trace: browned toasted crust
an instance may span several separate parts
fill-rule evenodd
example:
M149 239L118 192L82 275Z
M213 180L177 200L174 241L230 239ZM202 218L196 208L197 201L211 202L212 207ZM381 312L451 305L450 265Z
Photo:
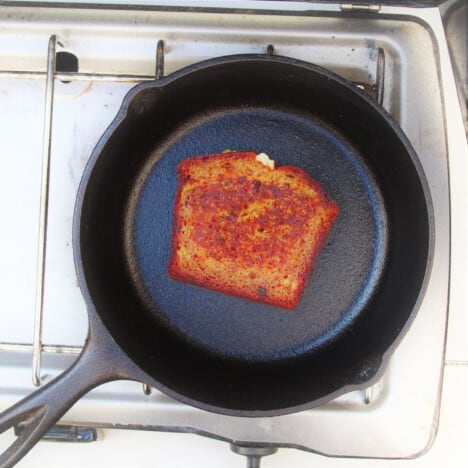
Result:
M298 167L286 166L270 169L256 159L256 152L232 152L190 158L181 162L178 167L178 185L174 210L174 224L172 236L172 249L168 272L171 278L228 294L288 309L294 309L297 305L313 266L314 259L320 250L339 211L338 206L327 198L318 183Z

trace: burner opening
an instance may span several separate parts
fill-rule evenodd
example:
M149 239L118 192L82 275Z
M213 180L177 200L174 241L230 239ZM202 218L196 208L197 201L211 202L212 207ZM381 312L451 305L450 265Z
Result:
M78 58L73 53L61 51L56 54L56 73L78 72L79 66ZM61 80L62 83L70 83L70 81L66 80Z

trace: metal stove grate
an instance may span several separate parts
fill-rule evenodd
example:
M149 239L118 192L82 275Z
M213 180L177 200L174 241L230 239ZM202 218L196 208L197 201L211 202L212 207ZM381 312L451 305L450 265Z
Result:
M83 346L69 346L58 344L44 344L42 340L45 274L47 250L47 238L50 170L52 139L52 127L54 103L54 85L56 80L67 82L74 81L95 81L137 83L162 78L164 74L164 52L165 44L163 40L159 40L156 47L155 72L154 76L150 75L109 74L97 73L67 72L57 71L57 46L64 47L64 41L60 39L58 35L54 34L49 37L47 56L47 67L45 72L37 71L8 71L0 70L0 78L35 79L45 79L44 118L43 124L42 169L38 232L38 246L36 276L35 304L33 328L33 343L0 342L0 351L32 352L32 381L35 386L41 386L41 363L42 353L79 355ZM369 94L381 105L383 101L384 91L385 53L383 48L378 47L376 64L375 83L354 82L356 86ZM364 390L362 402L367 405L374 400L379 383ZM266 48L266 54L275 54L274 44L268 44ZM151 389L147 384L143 384L143 392L147 395L151 393Z

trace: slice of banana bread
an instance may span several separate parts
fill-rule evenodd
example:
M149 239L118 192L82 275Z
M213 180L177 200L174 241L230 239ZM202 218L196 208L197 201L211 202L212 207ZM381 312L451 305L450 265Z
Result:
M178 165L178 184L174 210L174 224L172 236L172 249L168 272L171 278L228 294L288 309L294 309L297 305L312 268L314 260L320 250L339 211L338 206L327 198L320 186L301 169L290 166L274 167L274 163L267 155L250 152L229 152L188 158Z

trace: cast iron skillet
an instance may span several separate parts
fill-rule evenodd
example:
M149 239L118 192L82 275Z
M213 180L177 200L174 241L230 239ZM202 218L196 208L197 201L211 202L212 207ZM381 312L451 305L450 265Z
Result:
M79 397L97 385L117 378L143 381L184 402L210 411L239 416L274 416L310 408L350 390L368 385L381 373L390 354L418 308L429 268L432 248L432 212L427 184L411 144L387 113L353 85L318 66L279 56L246 55L224 57L193 65L159 81L138 85L128 93L118 114L97 145L88 163L78 192L74 222L74 248L77 274L88 308L90 327L85 349L71 369L0 416L1 431L28 417L32 423L0 458L2 464L11 465L20 459ZM228 296L169 279L167 274L177 163L190 156L220 152L227 149L267 152L278 164L299 166L311 175L340 207L339 215L320 254L299 305L293 312Z

